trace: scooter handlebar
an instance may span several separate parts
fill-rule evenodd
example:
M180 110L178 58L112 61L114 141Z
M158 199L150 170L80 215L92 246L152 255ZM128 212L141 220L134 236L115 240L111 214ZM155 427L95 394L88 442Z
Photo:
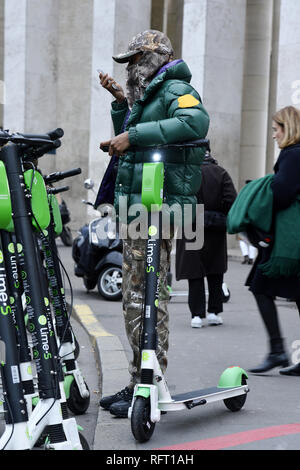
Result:
M55 129L44 134L24 134L18 133L18 135L20 135L27 139L31 139L36 140L36 139L47 140L51 140L53 141L58 139L64 136L64 132L63 129L59 128Z
M30 145L26 145L29 147L29 150L25 150L24 153L23 160L25 161L42 157L43 156L47 153L54 149L58 149L61 145L61 141L58 139L45 144L45 143L38 148L30 148Z
M3 145L9 142L16 144L24 144L24 149L32 147L37 147L46 144L50 144L56 141L64 135L64 131L60 128L55 129L57 130L50 131L46 134L25 134L17 133L9 134L9 130L0 130L0 145Z
M68 191L71 188L68 186L62 186L64 187L54 188L50 188L47 190L49 194L55 194L53 195L60 193Z
M81 174L82 171L81 168L78 168L74 169L62 172L56 172L44 177L44 180L46 184L57 182L66 178L71 177L76 175Z
M177 149L192 148L205 147L210 150L210 141L207 139L196 139L198 140L182 142L166 144L160 145L143 147L135 146L129 147L128 151L147 151L156 150ZM105 145L100 147L103 152L108 152L109 150L109 146L107 145Z

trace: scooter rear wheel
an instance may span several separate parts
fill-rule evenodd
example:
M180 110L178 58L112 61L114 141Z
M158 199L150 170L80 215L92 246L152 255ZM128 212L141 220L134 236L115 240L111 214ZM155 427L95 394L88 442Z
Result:
M134 436L137 441L141 443L148 441L151 437L154 431L155 425L150 418L150 398L146 399L143 397L137 397L135 400L131 416L131 429Z

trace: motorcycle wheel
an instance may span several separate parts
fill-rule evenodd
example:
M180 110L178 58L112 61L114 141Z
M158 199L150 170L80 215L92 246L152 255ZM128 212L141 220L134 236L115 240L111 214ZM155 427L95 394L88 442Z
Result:
M122 269L118 266L111 265L105 267L100 273L98 279L97 285L99 293L101 296L108 300L115 301L122 299Z
M63 226L63 229L61 234L60 237L64 245L70 247L73 245L73 239L71 231L69 227L65 226Z

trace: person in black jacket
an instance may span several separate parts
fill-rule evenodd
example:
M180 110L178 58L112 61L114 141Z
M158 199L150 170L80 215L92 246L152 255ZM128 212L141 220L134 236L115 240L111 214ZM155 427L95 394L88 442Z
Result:
M296 276L290 277L268 278L261 271L258 265L268 261L272 251L272 245L267 248L259 248L258 255L246 282L247 285L254 295L269 338L269 347L270 351L264 361L256 367L249 370L254 373L262 373L279 366L285 367L278 372L284 375L300 375L300 364L289 366L289 358L285 348L274 297L278 296L295 300L300 314L300 277ZM300 111L294 107L289 106L280 110L274 115L272 124L273 136L281 150L280 154L274 168L274 179L271 186L273 193L273 208L274 214L287 208L292 204L300 193Z
M224 319L219 315L223 310L223 297L222 286L224 274L227 270L227 255L226 216L237 195L234 185L230 176L208 152L203 162L201 187L197 195L199 204L204 204L204 244L201 250L187 250L185 245L187 240L183 237L176 242L176 280L188 279L189 292L188 303L192 317L191 326L195 328L201 328L206 314L205 277L207 281L209 293L207 311L207 320L209 325L221 325Z

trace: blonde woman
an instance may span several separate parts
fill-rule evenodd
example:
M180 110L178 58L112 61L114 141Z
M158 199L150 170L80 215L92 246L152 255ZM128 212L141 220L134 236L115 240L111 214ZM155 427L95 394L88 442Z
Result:
M275 278L266 277L258 267L259 264L267 262L271 256L272 247L259 249L258 255L246 283L254 295L269 338L269 353L262 363L249 371L255 373L263 373L279 366L284 367L279 373L286 375L300 376L300 364L294 364L288 368L289 359L285 349L276 307L274 297L278 296L295 300L300 314L300 277L296 276ZM273 192L273 210L276 217L276 212L285 210L295 201L300 192L300 111L291 105L278 111L273 117L272 127L273 131L273 137L281 151L274 168L274 179L271 187Z

